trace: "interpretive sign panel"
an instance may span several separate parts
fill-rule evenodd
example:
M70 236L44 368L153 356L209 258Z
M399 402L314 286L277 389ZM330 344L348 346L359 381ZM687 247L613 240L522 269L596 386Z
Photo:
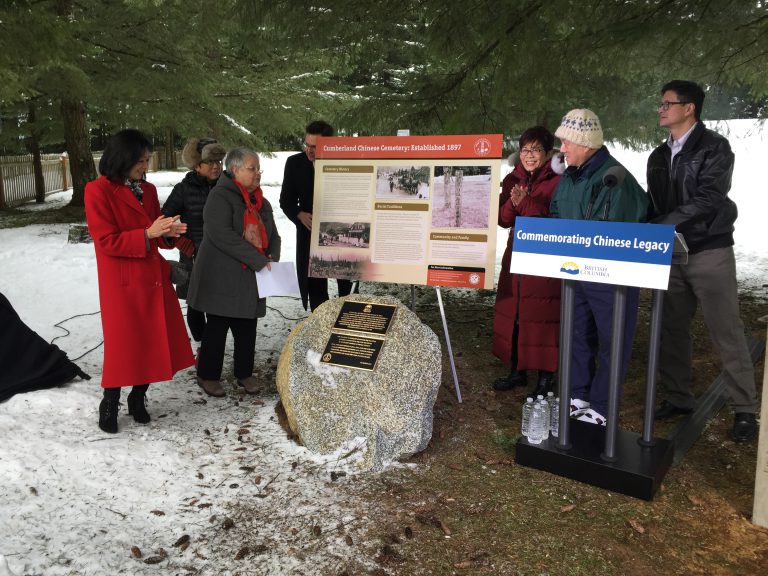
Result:
M664 225L522 217L518 217L515 222L514 239L510 271L514 273L666 290L667 289L675 235L673 225Z
M396 305L388 305L348 300L343 303L333 328L370 334L383 335L387 333L396 309Z
M371 371L375 369L377 360L384 343L383 339L372 338L344 333L332 333L329 339L321 358L323 363Z
M310 251L310 276L358 280L488 289L493 288L502 136L486 135L318 138L316 151L314 201Z

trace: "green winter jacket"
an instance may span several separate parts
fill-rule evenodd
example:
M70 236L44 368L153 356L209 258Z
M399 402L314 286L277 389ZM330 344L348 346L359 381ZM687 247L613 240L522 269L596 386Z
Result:
M555 218L581 220L601 220L621 222L647 222L649 204L647 194L628 170L622 183L612 188L605 186L602 181L604 173L613 166L621 166L619 162L611 156L604 146L580 167L569 167L562 176L550 205L550 216Z

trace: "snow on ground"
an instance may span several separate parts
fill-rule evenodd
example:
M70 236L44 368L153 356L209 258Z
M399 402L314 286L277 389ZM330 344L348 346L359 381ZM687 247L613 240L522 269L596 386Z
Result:
M0 291L7 296L25 322L47 340L57 344L95 379L60 388L17 395L0 406L0 575L202 574L206 575L333 574L347 562L362 562L368 503L357 500L355 487L367 478L353 473L363 445L349 446L327 457L315 456L286 437L275 416L276 396L254 397L235 392L226 366L228 396L220 399L205 396L195 384L193 371L180 372L172 382L153 385L149 392L150 425L136 425L123 409L119 419L120 432L113 436L102 433L96 425L102 355L96 268L92 245L67 244L68 225L38 225L0 231ZM737 157L732 196L741 209L736 231L738 275L743 286L764 295L768 282L768 256L761 235L766 202L758 166L768 154L768 137L749 120L724 123ZM297 298L270 298L267 316L259 322L256 356L257 373L271 379L286 335L305 314ZM280 212L277 201L286 152L262 158L264 193L272 203L283 240L283 260L291 260L295 247L294 226ZM647 154L615 149L617 155L643 185ZM162 202L183 173L162 171L148 176L159 188ZM47 207L68 202L69 192L50 196ZM497 246L497 268L507 237L500 229ZM134 546L141 550L142 558L132 556ZM23 209L40 209L32 203Z

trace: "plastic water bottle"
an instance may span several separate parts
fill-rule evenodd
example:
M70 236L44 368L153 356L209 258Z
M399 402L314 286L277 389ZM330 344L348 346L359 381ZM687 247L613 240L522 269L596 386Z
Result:
M549 431L550 413L549 406L546 399L541 395L537 395L537 403L541 405L544 409L544 438L546 439L549 435Z
M554 392L549 391L545 400L546 400L549 410L548 431L552 431L551 421L553 408L553 404L555 400Z
M530 417L529 429L527 437L528 442L532 444L539 444L545 439L546 419L546 409L541 402L536 402L533 406Z
M522 422L521 429L522 435L527 437L529 431L530 417L533 406L533 397L528 397L523 405L522 410Z
M559 418L560 400L558 397L554 397L550 403L550 427L551 433L553 437L557 438L559 434Z

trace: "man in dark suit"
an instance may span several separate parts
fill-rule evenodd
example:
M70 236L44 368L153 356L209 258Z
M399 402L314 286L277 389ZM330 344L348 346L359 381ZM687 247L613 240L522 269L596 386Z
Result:
M318 306L329 299L327 278L310 278L308 274L313 203L314 181L314 163L317 138L321 136L326 137L334 135L334 128L324 121L313 121L305 129L304 152L290 156L286 161L280 199L280 206L284 213L296 226L297 231L296 244L296 257L297 275L304 308L308 305L313 312ZM337 279L339 296L345 296L351 293L352 281Z

